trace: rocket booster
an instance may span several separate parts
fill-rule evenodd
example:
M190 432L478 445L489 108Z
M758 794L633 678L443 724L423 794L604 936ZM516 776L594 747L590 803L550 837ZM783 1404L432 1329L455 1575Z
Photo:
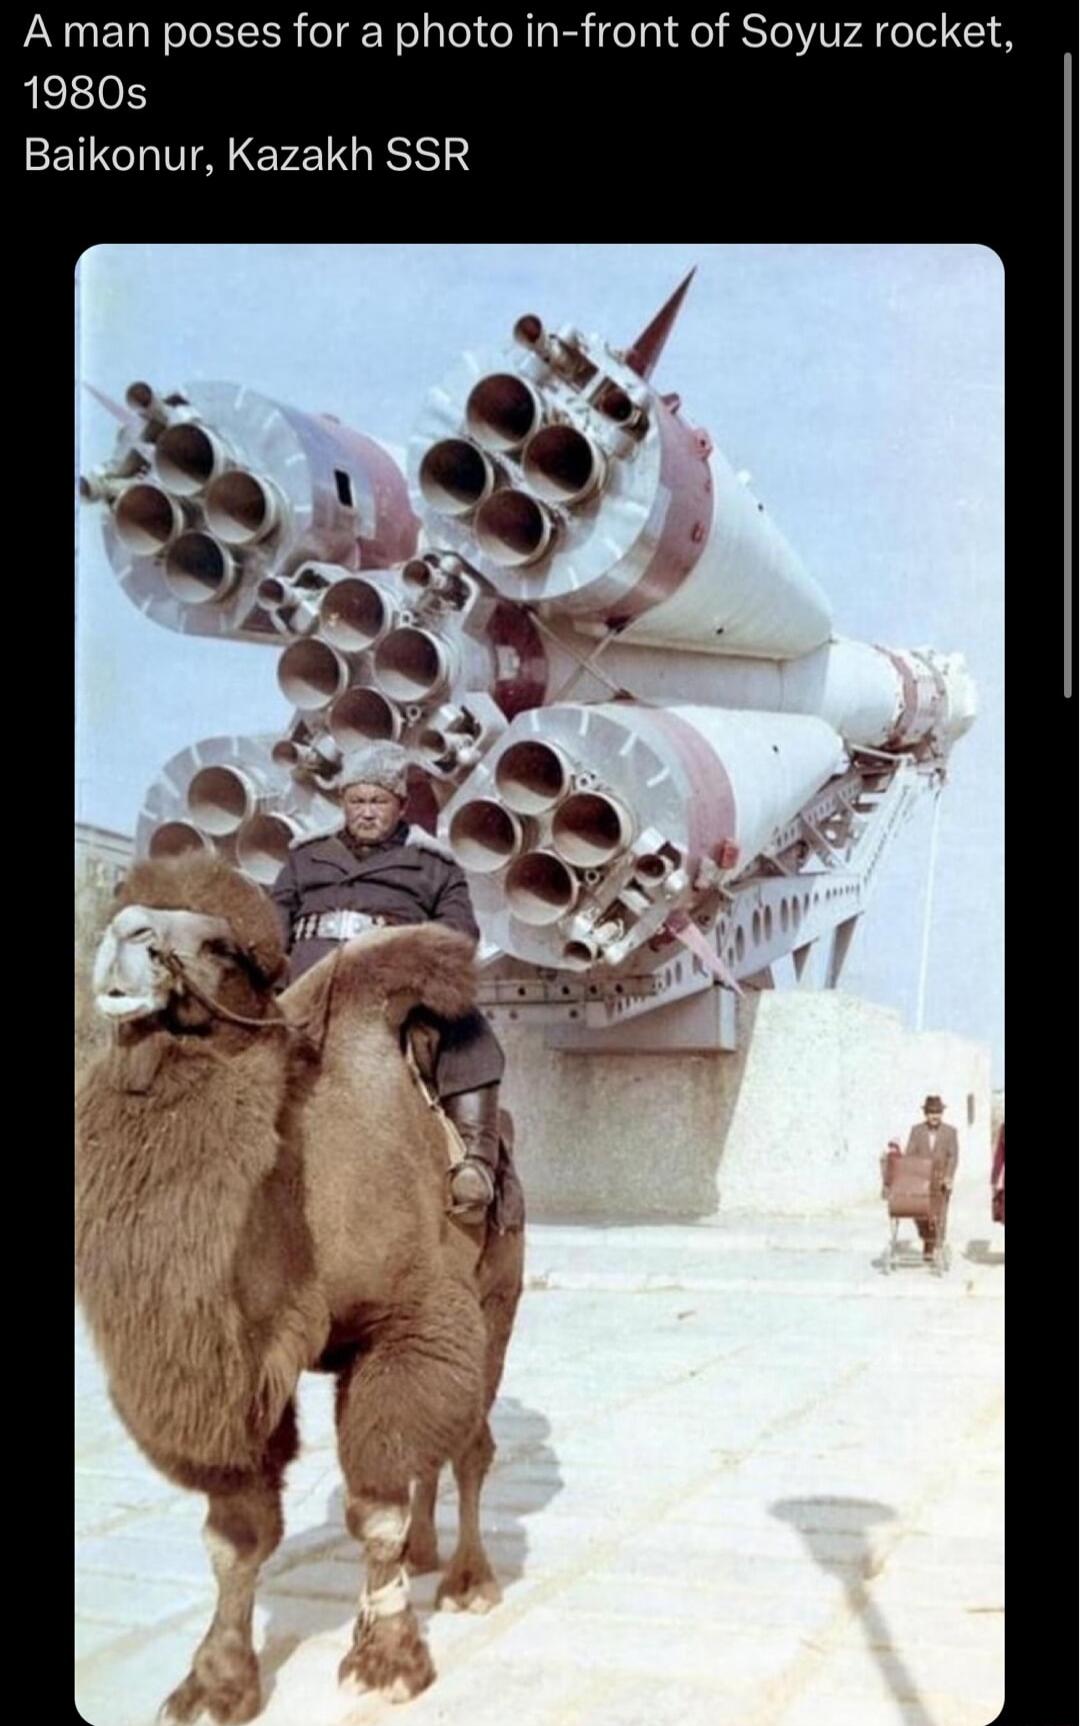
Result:
M549 690L570 692L579 701L601 700L617 689L649 703L695 702L733 709L812 715L825 719L849 746L890 750L921 748L944 754L974 720L976 695L961 654L943 654L931 648L908 650L837 638L803 656L781 660L626 647L622 638L615 639L588 668L580 663L596 645L560 624L548 628L545 644Z
M657 394L620 351L570 328L548 336L537 318L528 315L516 324L517 347L499 356L469 355L431 394L409 446L409 478L430 539L457 551L505 597L572 621L584 633L616 632L624 643L785 659L808 652L830 639L828 600L758 501L703 432L685 423L676 397Z
M350 569L397 563L414 552L418 527L397 462L379 444L328 416L313 416L232 383L198 383L162 400L146 383L135 383L127 391L128 418L107 468L83 480L83 496L106 503L105 542L109 559L128 596L155 621L178 631L263 641L308 631L314 611L312 585L297 592L293 577L308 562Z
M306 775L294 775L282 744L269 736L242 738L218 736L195 744L171 758L145 796L136 829L136 853L153 857L177 856L190 851L217 851L263 885L271 884L285 861L292 840L330 827L338 814L328 783L338 765L334 759L320 757L321 772L315 767Z
M830 777L843 771L847 758L839 737L824 721L812 717L694 707L649 708L613 703L557 705L521 714L443 809L439 827L465 872L485 935L518 959L556 968L583 968L603 960L612 966L659 932L675 912L691 911L749 863Z

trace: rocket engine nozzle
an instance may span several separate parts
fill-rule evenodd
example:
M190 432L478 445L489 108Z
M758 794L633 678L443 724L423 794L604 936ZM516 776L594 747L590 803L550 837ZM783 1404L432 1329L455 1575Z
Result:
M551 809L568 792L571 781L571 768L565 756L554 745L541 741L528 740L512 744L500 755L495 771L495 784L502 799L510 809L520 814L537 814Z
M526 492L513 488L497 490L482 503L476 513L474 528L478 545L490 560L504 569L513 569L537 563L551 548L554 535L554 522L544 506Z
M169 592L185 606L199 606L225 600L233 591L239 579L239 569L230 551L209 533L194 529L185 532L172 542L166 554L164 566L164 579Z
M171 820L159 824L151 834L148 845L148 855L154 859L170 858L193 852L210 852L213 847L208 837L193 824L182 820Z
M328 719L330 734L340 749L346 753L369 742L398 740L402 729L402 717L397 707L377 690L367 687L352 687L338 698L330 708Z
M281 767L298 776L310 775L318 779L331 780L340 767L340 753L336 746L324 744L323 749L303 743L292 737L286 737L275 742L271 751L271 759L275 765Z
M237 836L236 852L238 865L256 881L264 885L272 885L288 856L290 846L303 830L298 822L281 813L260 813L245 821Z
M113 513L113 521L118 538L128 551L135 557L153 557L166 550L183 531L186 524L185 514L175 499L159 486L148 482L138 481L127 486L116 498Z
M361 653L377 645L388 633L396 620L397 610L393 594L368 578L358 575L344 575L334 582L322 602L320 632L324 639L343 653Z
M282 633L297 636L308 636L319 626L322 601L327 589L329 577L316 565L305 565L291 577L273 575L265 577L259 582L256 593L259 604L270 612Z
M531 350L543 351L546 344L544 327L541 319L534 314L525 314L517 319L513 327L513 338L516 343Z
M526 838L526 823L495 799L477 798L463 804L454 815L449 831L449 844L456 858L463 867L476 873L487 874L499 871L521 852Z
M248 546L266 538L281 522L281 507L274 488L266 479L241 468L233 468L221 474L208 485L205 501L207 525L228 545Z
M606 461L593 440L572 426L564 424L544 426L530 438L523 452L523 473L533 492L540 498L556 504L572 505L583 501L603 486L606 475Z
M381 691L390 699L408 705L428 703L447 689L453 675L447 644L431 631L407 624L393 630L376 647L373 660L374 678Z
M432 445L421 463L418 480L423 499L434 511L451 517L468 515L493 492L496 478L495 470L489 459L474 443L462 438L446 438Z
M544 417L544 405L538 393L529 382L516 373L501 372L487 375L474 386L466 400L465 424L475 441L494 452L517 450L540 426Z
M158 436L163 428L167 426L172 416L169 408L158 396L150 384L141 380L130 383L125 392L125 403L144 420L144 437L151 440Z
M632 818L621 804L609 796L592 792L576 792L567 797L555 813L552 828L552 847L564 860L578 868L597 868L611 861L630 844L634 829Z
M258 812L260 798L266 794L266 789L251 769L225 765L204 767L194 775L187 788L187 803L193 822L202 833L214 837L225 837L237 833L242 825Z
M579 893L579 883L568 865L552 851L536 850L519 855L510 866L505 883L505 897L511 915L527 925L542 927L559 922L575 906Z
M350 679L350 668L345 658L326 643L311 637L291 643L282 655L277 668L278 684L286 700L303 712L317 712L327 707L347 689Z
M154 453L154 467L161 484L174 494L184 496L197 496L226 469L229 457L221 440L205 427L193 421L179 421L163 430L157 440Z

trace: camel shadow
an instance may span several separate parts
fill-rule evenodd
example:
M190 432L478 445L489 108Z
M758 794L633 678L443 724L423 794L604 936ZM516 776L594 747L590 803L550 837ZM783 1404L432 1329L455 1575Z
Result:
M257 1598L266 1615L260 1660L265 1706L274 1692L276 1675L301 1644L313 1638L338 1633L354 1619L364 1575L362 1551L346 1530L344 1486L339 1480L328 1495L321 1524L286 1538L266 1567ZM489 1418L498 1450L481 1497L481 1525L486 1549L501 1587L524 1576L528 1546L526 1519L541 1510L562 1488L558 1460L547 1441L551 1429L545 1416L514 1398L497 1398ZM457 1493L452 1469L443 1470L435 1513L441 1570L413 1577L410 1591L421 1625L435 1612L435 1591L453 1550L457 1532Z
M983 1265L1000 1266L1005 1264L1005 1256L1004 1251L998 1252L992 1251L989 1242L984 1239L973 1239L968 1241L963 1256L970 1262Z
M888 1622L867 1589L866 1582L880 1566L867 1535L875 1525L896 1520L896 1511L883 1502L823 1496L779 1501L770 1506L770 1513L798 1530L816 1564L842 1582L850 1604L862 1625L870 1651L910 1726L936 1726L922 1700L910 1672L896 1649ZM850 1542L837 1543L839 1533L861 1535L853 1553Z

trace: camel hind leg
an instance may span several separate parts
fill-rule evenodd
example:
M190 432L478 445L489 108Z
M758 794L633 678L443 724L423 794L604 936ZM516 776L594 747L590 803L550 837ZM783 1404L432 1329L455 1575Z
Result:
M208 1512L203 1535L218 1586L218 1600L212 1623L194 1656L190 1672L163 1705L158 1717L161 1726L188 1726L208 1718L219 1726L238 1726L255 1718L261 1710L260 1678L252 1637L254 1596L260 1568L276 1548L282 1536L281 1488L284 1468L297 1452L295 1409L290 1402L269 1445L261 1474L239 1474L226 1487L207 1488Z
M350 1531L364 1546L367 1575L351 1647L339 1668L339 1681L352 1687L377 1690L394 1701L409 1700L433 1682L434 1668L411 1604L405 1560L414 1483L436 1477L443 1460L461 1451L483 1415L485 1329L475 1294L460 1283L445 1278L426 1291L420 1301L400 1305L374 1325L366 1348L338 1381L337 1408L339 1450L348 1493L346 1519Z
M484 1547L480 1524L480 1501L483 1484L497 1450L487 1418L497 1393L522 1287L524 1256L524 1237L520 1230L490 1237L477 1273L486 1333L484 1418L462 1451L452 1459L458 1491L459 1514L457 1546L435 1596L441 1610L486 1613L503 1598Z
M419 1475L412 1497L410 1522L405 1551L405 1560L412 1574L424 1574L438 1569L439 1562L435 1516L435 1509L440 1471L436 1468L428 1468Z

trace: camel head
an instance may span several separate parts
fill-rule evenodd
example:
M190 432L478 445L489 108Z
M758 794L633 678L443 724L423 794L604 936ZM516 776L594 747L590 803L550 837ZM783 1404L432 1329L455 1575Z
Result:
M285 964L273 910L261 891L218 858L182 858L136 864L120 892L122 903L101 939L93 972L95 1003L100 1012L119 1026L167 1014L175 1029L195 1029L214 1016L202 996L240 1014L260 1017L272 1003L272 983Z

